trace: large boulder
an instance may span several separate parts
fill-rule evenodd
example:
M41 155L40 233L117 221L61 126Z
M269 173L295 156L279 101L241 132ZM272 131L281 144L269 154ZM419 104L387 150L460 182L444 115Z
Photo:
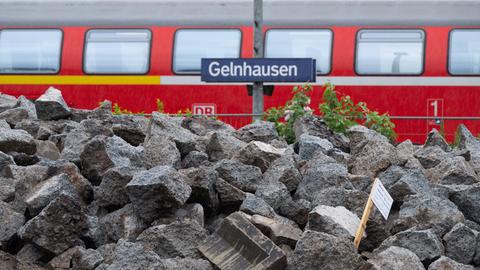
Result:
M345 238L333 236L325 233L306 230L296 245L293 255L290 256L288 262L287 270L312 270L317 269L334 270L339 269L350 270L355 270L362 264L362 260L358 254L353 242Z
M458 262L465 264L471 264L475 255L477 238L478 232L471 229L464 224L460 223L454 226L448 233L444 235L443 239L445 243L445 255L453 259Z
M406 198L394 223L392 230L393 233L400 232L415 227L418 229L425 229L432 228L437 235L441 236L447 232L456 224L464 221L465 217L451 201L434 196L416 195L411 195Z
M278 139L278 134L274 122L257 121L257 122L247 125L234 132L234 136L243 141L248 143L254 141L260 141L265 143L269 143L273 140Z
M150 227L143 232L137 237L136 242L142 244L146 250L152 250L162 258L171 258L175 257L190 258L200 258L197 248L202 241L207 237L207 231L199 224L195 221L191 220L184 220L169 224Z
M462 264L442 255L438 260L437 260L429 265L428 270L475 270L474 266Z
M369 259L367 264L360 270L381 270L385 269L394 270L402 270L406 269L413 270L425 270L419 258L411 251L401 247L393 246L381 252L371 259Z
M19 231L19 235L22 239L32 241L37 245L57 255L71 247L84 244L81 238L88 228L87 218L77 200L65 194L61 194L52 201L48 206L43 209L41 213L26 223Z
M143 147L134 147L129 144L119 137L115 136L111 137L106 137L101 135L95 137L86 144L84 149L80 156L81 162L82 174L94 184L99 184L105 172L112 167L135 167L140 168L144 166L143 153Z
M104 231L104 234L106 234L108 242L116 242L121 239L135 240L138 235L145 229L149 226L147 223L135 215L133 207L131 204L128 204L122 208L112 212L106 215L99 220L100 226Z
M36 185L27 195L25 201L28 207L29 214L33 216L37 215L41 210L62 193L65 193L72 197L76 197L78 196L75 188L72 184L69 178L66 174L61 174L52 177Z
M480 224L480 184L474 184L476 185L466 186L463 188L453 191L449 198L460 210L464 214L466 218Z
M146 171L142 171L135 174L133 178L126 186L126 190L129 197L133 204L136 214L148 221L152 221L160 216L163 211L173 211L185 204L190 195L192 190L187 183L188 181L184 175L179 173L171 166L158 166Z
M448 185L469 185L474 184L480 182L480 179L470 165L464 158L464 157L458 156L442 160L438 165L433 168L429 169L427 174L431 182L439 184Z
M227 159L231 157L235 153L236 153L247 144L243 141L242 141L230 134L222 132L212 132L207 135L206 152L208 155L210 161L219 161L223 159Z
M16 234L18 229L24 224L25 220L24 215L14 211L10 205L0 200L0 248L7 248L9 241L13 239Z
M331 187L341 187L354 188L348 178L348 172L346 167L332 160L327 162L321 161L317 161L317 159L312 159L299 170L303 177L302 181L299 184L296 191L295 196L312 201L315 197L317 193L324 189Z
M225 159L215 164L214 168L218 173L220 177L234 186L246 192L250 192L254 193L262 179L262 173L260 168L250 165L246 165L240 162L233 160L229 160Z
M474 136L472 134L466 127L465 125L461 124L457 130L458 138L459 136L458 148L468 150L470 153L470 160L469 162L477 174L480 174L480 140Z
M285 185L289 192L296 190L298 185L302 179L302 176L298 170L296 166L296 162L294 156L286 153L286 154L280 157L271 163L270 167L264 172L263 177L265 182L280 182Z
M46 90L46 92L42 95L35 101L35 105L37 113L39 119L46 120L55 120L68 118L71 114L70 109L64 100L61 91L52 87L51 87Z
M386 169L392 164L398 164L398 159L396 155L395 147L391 144L387 138L380 134L363 126L357 125L348 130L351 142L351 153L352 157L349 161L349 166L353 174L360 174L374 177L380 172Z
M0 151L5 153L12 152L19 152L27 154L32 155L36 153L36 145L34 140L32 136L27 132L23 130L8 130L4 129L0 131Z
M260 168L262 172L265 172L275 160L284 155L285 149L279 149L269 144L264 143L259 141L253 141L249 143L233 156L233 158L243 163L243 164L252 165Z
M304 160L309 160L314 156L316 151L320 151L325 154L328 155L334 148L333 144L329 140L307 134L301 134L298 144L300 158Z
M187 176L187 184L191 187L192 191L187 203L194 202L200 203L204 207L206 216L211 216L217 213L219 205L219 196L218 192L215 188L217 181L218 177L218 173L214 170L210 168L202 167L197 168L191 168L184 170L178 171Z
M411 229L409 230L400 232L384 240L380 246L376 251L377 253L387 249L391 246L396 246L408 249L417 255L424 265L428 265L443 255L444 255L444 248L441 239L431 230L419 230Z
M357 230L360 224L360 220L357 215L349 211L343 206L332 207L323 205L319 205L312 210L309 214L309 219L307 225L307 229L310 230L327 233L335 236L349 238L354 238Z

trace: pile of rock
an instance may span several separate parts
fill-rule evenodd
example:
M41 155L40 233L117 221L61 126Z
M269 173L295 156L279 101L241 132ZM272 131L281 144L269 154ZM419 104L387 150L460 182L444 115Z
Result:
M432 269L480 269L480 143L463 125L459 129L459 144L452 148L434 129L423 146L407 141L395 145L383 136L362 126L351 127L347 136L331 132L319 118L310 115L295 122L296 143L290 146L280 139L272 123L260 122L236 130L222 122L204 117L182 118L155 113L149 118L132 115L112 116L109 101L93 111L68 108L59 90L51 88L37 100L0 95L0 269L188 269L195 270L218 269ZM376 209L369 221L359 249L352 243L374 178L378 177L395 200L387 222Z

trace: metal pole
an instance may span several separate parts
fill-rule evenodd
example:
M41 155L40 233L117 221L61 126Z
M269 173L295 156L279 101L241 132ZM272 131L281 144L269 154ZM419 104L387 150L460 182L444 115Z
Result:
M254 58L263 58L263 35L262 31L263 25L263 0L254 0ZM263 82L254 82L253 86L252 97L253 102L252 106L254 115L262 115L264 109ZM262 120L262 116L254 116L252 120L257 121Z

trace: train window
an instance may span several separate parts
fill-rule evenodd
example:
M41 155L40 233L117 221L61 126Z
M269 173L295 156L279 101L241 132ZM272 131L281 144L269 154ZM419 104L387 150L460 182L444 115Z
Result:
M84 68L85 73L92 74L144 74L148 72L149 67L151 32L146 29L98 29L88 31L86 37Z
M480 75L480 30L466 29L460 29L456 30L453 30L450 35L449 56L449 64L448 69L451 75Z
M332 35L332 31L324 29L271 29L266 32L265 49L265 57L270 58L316 58L317 74L329 74L331 67Z
M241 44L241 31L237 29L180 29L175 33L173 64L173 72L180 74L199 74L201 67L201 58L237 58L240 56Z
M58 73L60 69L61 48L63 32L58 29L5 29L0 31L0 73L40 73L44 74L53 73Z
M364 75L420 75L423 71L423 64L425 33L421 30L397 30L363 30L359 31L357 36L356 67L355 67L357 74Z

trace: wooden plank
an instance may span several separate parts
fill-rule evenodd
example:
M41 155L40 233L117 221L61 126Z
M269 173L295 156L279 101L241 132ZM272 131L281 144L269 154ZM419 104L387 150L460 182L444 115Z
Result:
M357 248L358 249L361 240L364 234L368 220L373 208L373 203L372 196L375 185L378 180L377 178L376 178L372 186L372 188L368 199L361 219L360 224L358 228L355 236L354 243Z

